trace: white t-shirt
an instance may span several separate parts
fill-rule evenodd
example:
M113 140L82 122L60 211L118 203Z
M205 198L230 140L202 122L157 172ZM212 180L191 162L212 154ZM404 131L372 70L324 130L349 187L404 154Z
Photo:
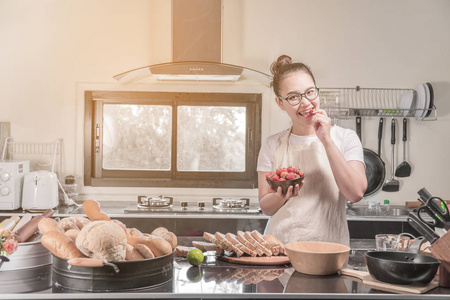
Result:
M364 162L364 155L361 141L354 130L343 128L335 125L331 129L330 134L333 141L343 155L347 162L353 160ZM257 167L257 172L270 172L275 170L279 166L273 166L274 157L278 143L279 137L290 129L287 129L276 134L269 136L262 145L258 158ZM291 134L289 138L289 145L309 145L314 141L320 141L316 135L302 136Z

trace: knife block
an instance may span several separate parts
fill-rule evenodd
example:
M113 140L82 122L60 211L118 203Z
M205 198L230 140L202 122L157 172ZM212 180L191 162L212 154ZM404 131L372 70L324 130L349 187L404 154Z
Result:
M445 287L450 287L450 235L448 232L442 236L431 245L430 249L434 257L441 261L441 265L439 269L439 274L440 286Z

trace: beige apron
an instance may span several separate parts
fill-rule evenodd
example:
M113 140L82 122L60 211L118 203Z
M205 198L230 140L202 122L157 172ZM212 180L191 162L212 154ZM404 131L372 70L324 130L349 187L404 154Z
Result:
M298 167L304 172L305 176L304 184L297 197L290 198L269 220L265 233L274 235L284 243L299 241L321 241L334 242L349 245L349 234L345 211L346 198L340 193L331 170L325 150L320 141L315 141L308 145L289 146L289 138L292 128L280 137L274 159L274 168L289 166Z

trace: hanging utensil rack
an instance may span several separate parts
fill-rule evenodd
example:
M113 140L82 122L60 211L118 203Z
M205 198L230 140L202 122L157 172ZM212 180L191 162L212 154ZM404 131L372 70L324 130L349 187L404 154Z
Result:
M330 117L340 119L345 119L357 116L366 117L402 117L415 118L424 121L432 121L437 120L437 111L434 103L432 108L424 109L419 109L412 107L409 109L403 109L399 108L400 100L403 93L410 91L414 91L414 89L380 88L361 88L358 86L354 88L321 88L320 92L321 108L325 110ZM419 115L423 115L425 111L430 112L427 117L415 117L417 111Z

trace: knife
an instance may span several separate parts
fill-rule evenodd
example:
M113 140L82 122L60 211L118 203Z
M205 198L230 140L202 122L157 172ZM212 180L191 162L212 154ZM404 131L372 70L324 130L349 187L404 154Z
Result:
M438 239L441 237L431 228L423 221L420 219L418 215L414 212L410 212L407 218L407 222L421 235L428 241L432 244Z

